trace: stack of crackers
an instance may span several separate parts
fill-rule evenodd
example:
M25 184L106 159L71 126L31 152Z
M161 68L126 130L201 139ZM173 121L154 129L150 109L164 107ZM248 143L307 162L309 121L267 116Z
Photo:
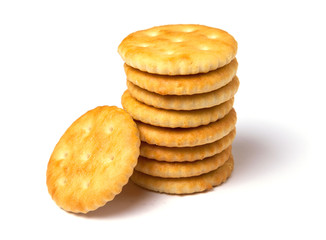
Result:
M232 145L236 132L235 128L237 117L233 108L234 98L239 86L239 81L236 75L238 64L236 59L237 43L231 35L220 29L199 25L166 25L135 32L126 37L119 46L118 51L125 63L124 67L127 78L127 88L122 97L122 106L135 120L139 130L141 143L140 148L140 156L131 180L142 187L155 191L173 194L185 194L205 191L224 182L231 174L234 163L231 151Z
M231 146L235 136L236 114L233 108L234 98L239 86L239 81L236 76L237 64L235 57L237 50L237 44L233 37L221 30L199 25L169 25L136 32L125 38L119 46L119 52L125 62L128 90L122 95L122 104L125 110L112 106L99 106L87 112L71 124L55 146L47 166L46 181L49 193L58 206L67 211L78 213L86 213L102 206L119 194L129 178L142 187L155 191L174 194L184 194L204 191L222 183L230 176L233 169L233 157L231 151Z

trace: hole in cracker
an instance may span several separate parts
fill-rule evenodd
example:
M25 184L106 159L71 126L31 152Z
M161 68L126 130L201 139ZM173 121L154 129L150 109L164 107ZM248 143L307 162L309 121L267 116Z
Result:
M104 163L107 164L111 163L114 159L115 157L113 155L109 155Z
M91 158L91 153L86 153L81 156L81 161L85 161L89 160L90 156Z
M92 127L90 126L86 126L84 129L85 133L90 133L92 129Z
M57 161L61 161L68 158L69 156L69 152L67 151L62 150L64 151L59 151L55 154L54 159Z
M87 180L83 182L81 186L82 186L83 189L87 189L90 185L90 180Z
M107 128L107 131L106 129L107 134L111 134L113 131L113 127L111 126Z
M67 183L67 179L63 177L64 178L59 178L57 181L58 184L61 185L61 186L66 184Z
M114 156L112 155L110 155L107 160L107 163L109 163L113 161L114 160Z

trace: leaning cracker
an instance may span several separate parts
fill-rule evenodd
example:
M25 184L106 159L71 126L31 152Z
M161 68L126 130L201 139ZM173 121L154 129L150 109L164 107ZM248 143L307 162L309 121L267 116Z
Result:
M124 67L127 78L127 80L140 87L149 91L157 93L163 95L188 95L204 93L213 91L220 88L224 86L231 81L236 74L238 66L238 63L236 59L233 59L230 63L224 66L213 71L207 73L191 75L182 75L172 76L153 74L147 73L131 67L124 63Z
M210 157L192 162L184 162L180 163L176 162L166 162L145 158L140 156L136 165L135 170L153 176L161 177L166 178L173 178L188 177L197 176L202 174L207 173L216 169L222 165L229 159L231 152L231 146L220 153Z
M232 109L234 100L233 98L219 105L210 108L187 111L182 111L161 109L150 106L140 102L131 96L127 89L122 96L121 102L124 109L136 120L149 124L156 126L172 128L188 128L195 127L208 124L222 118Z
M220 167L215 170L205 174L198 176L182 178L166 178L156 177L145 174L138 171L134 171L133 175L131 176L131 180L138 185L146 189L158 192L166 193L171 194L188 194L198 192L202 192L210 189L215 186L219 185L226 181L233 171L234 163L232 154L229 159Z
M221 67L229 63L235 57L237 50L237 43L233 37L225 31L219 29L201 25L187 24L180 24L178 25L168 25L155 27L140 31L135 32L127 36L119 45L118 51L123 60L129 65L142 71L165 75L184 75L201 73L205 73Z
M139 87L135 85L129 81L127 81L128 90L131 96L143 103L159 108L175 110L193 110L198 109L209 108L220 104L229 100L234 97L238 89L239 85L239 81L236 75L231 82L221 88L211 92L199 94L179 96L180 95L162 95L152 92L146 90Z
M233 130L235 126L237 120L236 113L233 108L225 117L209 124L193 128L166 128L149 125L141 122L137 121L137 125L140 132L140 136L141 140L150 144L155 144L160 146L175 147L183 147L196 146L205 144L210 143L222 138Z
M138 159L140 142L138 129L135 123L128 113L123 110L116 107L102 106L89 111L76 120L65 132L55 147L49 161L47 169L47 181L48 191L57 205L67 211L78 213L78 212L85 213L96 209L114 198L117 194L121 192L122 188L127 182L132 173Z
M236 133L236 129L234 129L224 137L214 142L203 145L191 147L167 147L149 144L143 141L140 146L140 155L146 158L153 159L158 161L175 162L190 162L206 158L212 156L221 152L227 148L231 145L235 137Z

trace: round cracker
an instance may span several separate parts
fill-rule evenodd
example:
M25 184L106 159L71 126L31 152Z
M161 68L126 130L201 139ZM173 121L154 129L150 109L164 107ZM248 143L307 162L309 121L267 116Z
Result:
M124 68L127 78L127 80L140 87L149 91L157 93L163 95L190 95L204 93L213 91L220 88L224 86L231 81L236 74L238 66L238 63L236 59L233 59L230 63L222 67L207 73L191 75L184 75L172 76L153 74L147 73L131 67L124 63Z
M191 110L207 108L211 107L216 106L233 98L237 91L239 87L239 81L236 75L231 82L221 88L211 92L199 94L179 96L180 95L162 95L148 91L139 87L135 85L129 81L127 81L128 90L131 96L141 102L154 107L159 108L173 110Z
M182 111L161 109L150 106L143 103L137 100L131 96L127 89L122 96L121 102L124 109L136 120L149 124L156 126L172 128L190 128L208 124L222 118L232 109L234 100L233 98L219 105L209 108L187 111Z
M174 147L186 147L202 145L216 141L227 135L229 133L234 129L237 119L236 113L233 108L225 117L209 124L193 128L167 128L159 127L147 124L137 121L137 125L140 132L141 141L161 146Z
M231 145L235 137L236 133L236 129L233 129L232 131L222 138L214 142L203 145L191 147L167 147L149 144L145 142L141 142L140 151L140 155L146 158L153 159L158 161L175 162L190 162L206 158L212 156L221 152L227 148Z
M189 194L197 192L202 192L210 189L215 186L219 185L226 181L231 174L233 170L234 164L232 153L229 159L221 166L215 170L205 174L199 176L180 178L166 178L156 177L145 174L138 171L134 171L134 173L131 177L131 180L138 185L146 189L158 192L172 194Z
M122 109L116 107L102 106L89 111L76 120L65 132L55 147L48 163L47 170L47 177L46 181L49 193L58 206L67 211L78 213L78 212L85 213L96 209L114 198L117 194L121 192L122 188L127 182L133 171L138 159L140 142L138 129L131 116Z
M221 67L229 63L235 57L237 50L237 43L231 35L220 29L200 25L188 24L181 24L177 25L168 25L155 27L140 31L135 32L127 36L119 45L118 51L123 60L129 65L142 71L165 75L184 75L201 73L205 73Z
M192 162L167 162L159 161L142 157L139 157L138 162L135 168L137 171L153 176L161 177L166 178L173 178L188 177L197 176L202 174L207 173L216 169L222 165L228 160L231 153L231 146L222 152L210 157Z

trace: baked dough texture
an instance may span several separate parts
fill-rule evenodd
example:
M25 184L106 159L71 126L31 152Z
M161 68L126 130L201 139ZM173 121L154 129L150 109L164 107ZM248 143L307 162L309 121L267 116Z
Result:
M229 113L233 106L234 99L233 98L219 105L209 108L186 111L169 110L156 108L145 104L137 100L131 96L128 90L126 90L122 97L122 100L121 100L123 108L136 120L149 124L156 126L171 128L190 128L208 124L222 118Z
M148 29L135 32L127 36L119 45L118 51L125 63L132 67L146 72L164 75L185 75L201 73L206 73L221 67L229 63L234 59L237 52L237 43L233 37L228 33L220 29L210 27L201 25L189 24L171 25L159 26Z
M161 146L174 147L189 147L201 145L213 142L218 140L225 136L232 131L235 127L237 119L236 113L233 108L225 117L209 124L197 127L191 128L167 128L159 127L143 123L139 121L136 121L140 134L141 141L147 142L149 144L153 144Z
M124 67L127 79L129 81L141 88L163 95L190 95L204 93L213 91L222 87L231 81L236 74L238 66L238 63L236 59L233 59L230 63L222 67L207 73L196 74L194 75L179 75L173 76L153 74L147 73L131 67L124 63Z
M227 180L230 177L233 170L234 164L233 156L231 155L229 159L221 166L215 170L208 173L197 176L192 177L178 178L164 178L151 176L140 172L135 170L133 175L131 176L131 180L138 185L146 189L158 192L172 194L189 194L199 192L201 192L212 189L212 188L221 184Z
M156 108L159 108L173 110L193 110L213 107L217 105L221 104L233 98L237 91L239 87L239 80L236 75L228 84L218 89L211 92L206 93L180 96L181 95L162 95L152 92L146 90L141 88L127 80L128 91L132 97L145 104L150 105Z
M65 132L55 147L48 163L46 177L46 181L49 193L58 206L67 211L78 213L86 213L102 206L121 192L122 188L128 181L138 160L140 143L139 132L135 123L129 114L122 109L116 107L106 106L100 106L87 112L75 121Z
M232 131L222 138L214 142L202 145L190 147L167 147L149 144L145 142L142 142L140 148L140 155L146 158L154 159L158 161L173 162L190 162L206 158L212 156L221 152L227 148L231 145L236 135L236 131L235 127Z
M196 176L212 171L216 169L222 165L229 159L231 152L231 146L219 153L210 157L192 162L169 162L159 161L142 157L140 156L136 165L135 170L153 176L161 177L166 178L172 178L189 177Z

